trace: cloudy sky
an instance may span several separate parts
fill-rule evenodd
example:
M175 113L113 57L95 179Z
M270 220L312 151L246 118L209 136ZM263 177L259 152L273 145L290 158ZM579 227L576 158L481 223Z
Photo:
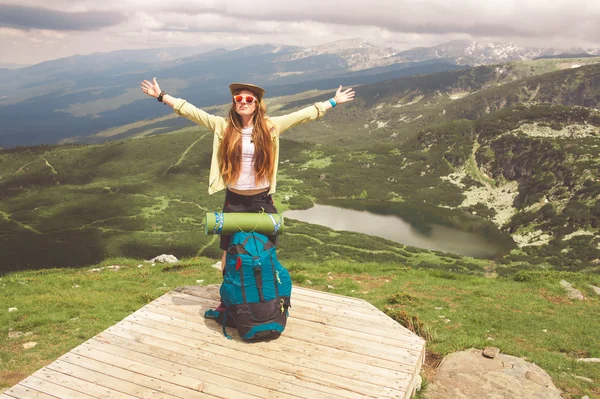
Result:
M398 50L419 46L429 46L460 38L471 38L483 41L497 41L547 47L568 47L600 48L600 0L453 0L305 0L301 1L265 0L122 0L116 1L78 0L0 0L0 63L31 64L72 55L125 49L182 46L198 46L207 50L222 47L230 49L264 43L312 46L343 39L359 37L377 45L393 47Z

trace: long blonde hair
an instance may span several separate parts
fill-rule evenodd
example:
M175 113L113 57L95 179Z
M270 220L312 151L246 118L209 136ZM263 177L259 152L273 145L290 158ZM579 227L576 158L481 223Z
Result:
M236 111L236 105L234 101L229 112L227 126L223 135L223 139L218 152L219 168L223 181L227 184L232 184L236 182L239 177L241 170L242 142L241 137L241 131L242 121L241 117ZM253 140L255 147L254 157L253 158L256 177L256 181L271 180L274 169L274 150L270 132L265 119L266 108L261 98L255 105L256 110L252 118L253 122Z

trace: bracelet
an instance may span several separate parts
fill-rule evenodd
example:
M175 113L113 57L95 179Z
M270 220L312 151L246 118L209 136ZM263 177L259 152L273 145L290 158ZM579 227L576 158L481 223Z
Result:
M163 96L168 93L164 92L166 91L161 91L161 92L157 98L158 103L159 102L163 102Z
M329 98L329 101L332 106L332 107L336 107L337 104L335 100L333 99L335 98L331 98L330 100Z

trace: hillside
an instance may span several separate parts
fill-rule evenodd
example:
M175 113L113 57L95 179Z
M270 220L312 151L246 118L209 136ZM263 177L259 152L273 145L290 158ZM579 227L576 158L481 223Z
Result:
M493 263L496 272L507 274L529 268L599 271L596 260L600 258L598 236L598 140L598 103L600 99L600 65L571 68L573 60L541 60L404 78L359 86L355 103L332 111L324 120L293 129L283 137L277 200L280 210L332 199L363 199L426 204L462 210L455 215L476 215L477 223L467 222L468 229L490 230L491 222L511 234L520 247ZM222 197L205 195L211 135L197 126L154 136L152 125L124 127L115 137L131 134L150 137L90 146L47 146L0 150L0 248L12 265L39 267L89 264L110 256L150 257L168 251L184 256L219 256L215 240L203 235L203 214L221 207ZM462 271L482 273L488 262L454 258L356 234L337 234L326 228L291 221L288 231L295 239L282 241L282 256L340 257L351 260L372 259L412 259L415 252L429 258L412 260L425 266L431 261ZM310 92L285 99L288 104L272 103L271 114L285 113L332 94ZM36 255L27 249L33 244L40 250Z

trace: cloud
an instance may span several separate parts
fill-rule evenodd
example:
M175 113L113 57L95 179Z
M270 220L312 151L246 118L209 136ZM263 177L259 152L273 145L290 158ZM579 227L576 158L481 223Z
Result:
M579 47L593 49L600 47L600 0L493 0L477 2L470 0L346 0L342 3L319 0L303 0L301 7L294 2L263 0L180 0L173 2L162 0L121 0L117 2L89 0L1 0L12 5L0 5L0 48L0 62L4 59L26 63L79 53L120 49L180 46L197 46L208 49L223 47L230 49L257 44L315 46L340 40L359 37L379 46L403 50L414 47L435 45L457 39L476 40L483 42L510 42L522 46L563 48ZM19 33L41 41L54 39L56 43L47 46L47 54L41 44L36 47ZM48 32L62 33L65 37L51 37Z
M10 4L0 4L0 27L27 30L36 29L40 29L64 31L93 31L102 28L119 24L127 19L121 12L107 11L73 12L68 12L33 6L25 6Z

